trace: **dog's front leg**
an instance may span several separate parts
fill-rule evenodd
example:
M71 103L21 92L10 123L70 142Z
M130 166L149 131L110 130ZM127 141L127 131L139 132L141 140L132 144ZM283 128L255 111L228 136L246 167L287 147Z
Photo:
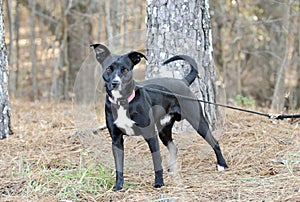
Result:
M123 135L122 131L118 128L116 126L114 123L114 119L111 106L107 104L106 104L105 108L106 122L112 141L112 150L115 162L116 176L116 180L115 191L121 190L123 188L124 180L123 176L124 156L124 142Z
M115 162L116 174L116 182L115 191L121 190L123 188L124 180L123 175L124 157L124 144L123 135L121 134L117 134L119 135L112 136L112 149Z
M163 186L164 186L163 178L163 174L162 161L160 151L159 144L158 140L157 135L155 135L149 138L145 138L145 139L147 142L151 152L152 156L153 164L154 164L155 178L154 188L159 188Z

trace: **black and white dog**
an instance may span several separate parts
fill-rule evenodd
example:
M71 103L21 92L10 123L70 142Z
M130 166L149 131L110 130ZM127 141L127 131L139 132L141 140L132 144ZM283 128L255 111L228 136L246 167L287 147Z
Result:
M132 71L135 65L139 63L142 58L147 59L142 53L133 51L123 55L112 55L106 46L99 44L91 44L96 54L96 59L102 66L107 96L105 106L106 122L112 141L112 148L115 161L116 173L116 185L115 190L122 190L124 181L123 177L124 155L123 135L142 135L148 144L151 152L154 166L155 176L154 188L158 188L164 186L163 177L163 171L158 139L156 129L163 144L168 148L170 155L170 164L169 171L173 171L177 153L177 149L172 139L172 129L174 122L186 119L193 127L208 143L213 149L217 158L218 170L224 170L227 166L222 154L218 143L210 132L208 123L203 115L200 103L194 100L195 96L188 87L194 81L198 74L196 62L188 56L184 55L178 55L171 58L164 62L164 65L176 60L183 60L190 64L191 70L187 76L183 79L165 78L157 78L148 80L138 83L134 81ZM194 99L185 99L187 96Z

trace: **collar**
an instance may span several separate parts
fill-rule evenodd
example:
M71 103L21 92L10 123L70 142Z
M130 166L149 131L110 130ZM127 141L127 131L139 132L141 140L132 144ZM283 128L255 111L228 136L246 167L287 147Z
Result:
M135 90L133 90L132 94L126 99L119 99L115 100L111 97L108 95L108 98L111 103L119 105L124 105L130 103L135 97Z

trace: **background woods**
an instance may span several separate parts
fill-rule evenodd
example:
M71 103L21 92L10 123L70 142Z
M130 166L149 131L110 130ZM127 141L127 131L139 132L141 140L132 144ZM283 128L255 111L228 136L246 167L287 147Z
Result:
M217 172L213 152L206 143L190 132L174 133L174 140L178 146L178 171L171 175L166 174L166 188L152 189L153 178L148 175L153 171L151 154L145 141L138 138L126 138L126 177L125 191L112 193L115 180L113 154L111 150L111 139L107 130L94 130L103 120L102 105L94 102L102 100L102 95L103 85L96 85L101 74L89 45L96 42L105 43L115 53L137 50L147 53L150 63L145 71L143 60L135 69L139 80L155 76L163 69L151 69L151 64L159 63L170 55L183 52L195 56L202 73L199 83L227 91L225 95L217 95L217 99L235 104L266 108L256 110L273 111L266 107L272 107L280 112L284 109L300 108L300 0L292 0L146 0L0 0L0 64L0 102L6 101L5 105L0 106L3 123L8 123L2 117L9 118L10 108L7 101L8 86L12 105L11 123L14 135L0 141L0 174L0 201L182 201L300 201L300 185L299 120L288 120L270 123L268 119L231 110L226 111L225 125L213 133L219 137L229 169L222 173ZM183 66L170 67L162 74L171 76L186 70ZM191 39L199 33L209 34L211 29L212 41L198 37L197 44ZM161 146L164 168L168 166L168 149ZM160 56L158 60L152 61L151 51ZM0 130L11 133L9 126L3 129L0 123ZM152 30L159 34L146 37ZM170 50L172 43L177 44L174 50ZM210 5L210 19L206 9ZM5 26L1 22L3 10ZM87 99L91 105L83 105ZM0 134L0 139L6 137Z
M72 91L76 75L84 60L90 52L89 45L95 42L103 42L117 35L135 30L142 29L145 23L145 3L142 1L119 0L107 1L98 1L94 0L82 1L77 0L69 1L35 0L23 0L21 1L6 1L7 21L7 26L9 30L7 34L7 38L10 55L9 59L10 73L10 93L16 97L26 97L32 100L41 99L46 99L57 100L70 98Z
M9 52L10 85L9 87L11 96L26 98L32 100L42 99L57 100L72 98L72 90L76 74L84 60L90 53L89 44L95 42L103 42L107 41L107 45L121 48L130 45L133 49L137 46L134 39L127 39L125 34L132 31L145 29L146 9L146 1L138 0L119 0L101 1L95 0L81 1L77 0L69 1L35 0L26 0L18 1L5 1L6 33L6 40ZM285 100L289 100L289 107L299 107L300 81L299 42L300 38L299 13L300 2L295 0L279 1L246 0L242 1L228 0L211 0L210 6L215 64L219 72L218 85L226 88L227 100L234 100L239 94L250 99L254 99L258 105L272 107L281 110ZM109 40L118 35L124 37L119 37L115 40Z
M211 3L211 8L213 28L213 39L214 45L215 61L221 73L223 81L226 87L227 97L232 98L238 94L254 98L260 105L267 106L273 105L273 107L282 110L284 95L288 100L291 106L299 105L299 74L299 55L299 1L264 1L258 0L250 1L220 0L222 1L213 0Z

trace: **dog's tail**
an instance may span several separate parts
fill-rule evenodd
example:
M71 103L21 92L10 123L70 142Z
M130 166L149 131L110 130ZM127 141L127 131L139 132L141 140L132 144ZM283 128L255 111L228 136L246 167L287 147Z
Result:
M195 61L195 60L190 57L186 55L177 55L175 56L170 58L163 63L163 65L164 65L177 60L183 60L189 63L191 67L191 70L188 75L184 78L185 80L188 84L189 86L195 80L198 75L198 70L197 65Z

